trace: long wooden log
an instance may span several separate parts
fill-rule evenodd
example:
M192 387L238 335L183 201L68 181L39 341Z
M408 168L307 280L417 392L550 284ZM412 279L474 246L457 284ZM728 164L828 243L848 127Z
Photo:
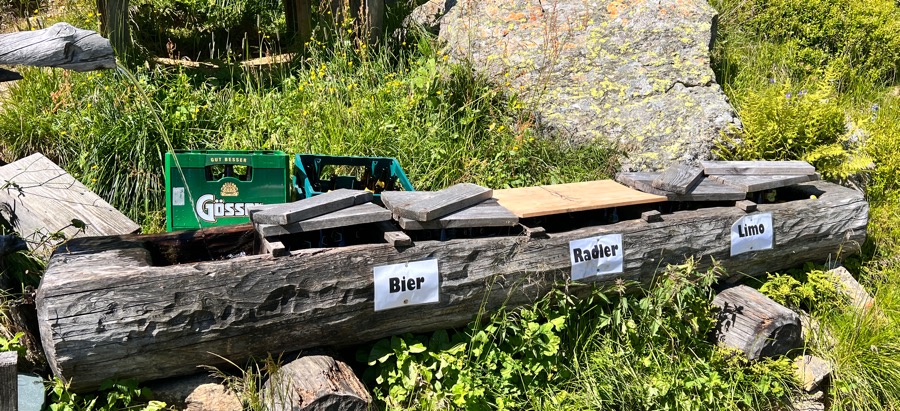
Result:
M44 67L58 67L81 72L102 69L116 69L115 55L109 41L96 32L77 28L67 23L57 23L48 28L39 30L19 32L0 35L0 64L7 65L18 65Z
M636 220L549 234L543 238L512 236L416 242L410 247L395 247L387 243L292 251L285 257L257 256L164 266L151 266L143 237L133 235L73 239L50 259L37 299L43 345L53 371L76 390L88 389L111 377L147 380L193 373L198 365L218 365L224 362L213 353L239 363L253 356L320 346L353 344L407 332L422 332L465 325L483 308L513 307L532 302L571 277L569 241L609 234L622 233L624 257L623 274L588 277L597 285L612 285L618 278L649 282L659 267L697 255L705 265L713 258L733 274L757 275L813 261L837 260L858 250L866 235L868 205L859 192L817 181L795 187L795 199L815 195L819 198L759 205L759 211L773 214L775 248L730 256L730 227L747 213L733 206L676 212L655 223ZM437 259L441 289L438 303L375 311L373 267L426 260ZM570 292L583 292L591 287L568 286Z

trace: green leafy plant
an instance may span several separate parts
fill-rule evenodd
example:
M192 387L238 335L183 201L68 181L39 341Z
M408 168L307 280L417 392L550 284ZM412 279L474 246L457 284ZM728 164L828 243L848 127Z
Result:
M827 311L841 308L847 303L848 299L846 295L841 292L841 286L836 276L829 272L814 268L810 265L804 270L796 270L788 274L768 274L766 281L760 286L759 290L768 297L781 304L794 309L815 310Z
M160 411L165 410L167 406L164 402L149 400L152 394L148 388L139 388L135 380L114 381L110 380L102 382L98 392L84 395L72 393L66 384L56 377L50 389L50 400L49 410L54 411L110 411L127 410Z
M791 360L780 358L751 363L734 354L717 348L706 336L715 324L711 285L721 272L717 269L698 271L693 260L665 269L646 292L638 295L625 294L626 283L619 284L620 294L613 300L606 291L595 290L583 299L553 291L533 306L495 314L483 323L472 323L466 330L450 335L444 330L428 336L403 335L381 340L360 356L369 366L365 379L374 385L374 392L387 408L446 409L730 409L763 408L787 398L794 386Z
M9 339L0 336L0 352L9 351L15 351L20 356L24 356L26 352L26 347L20 343L20 339L24 336L24 332L18 332Z
M749 90L747 94L736 101L743 123L743 130L734 137L726 138L726 148L719 151L720 156L730 159L805 160L814 165L826 178L845 179L852 175L866 170L873 160L860 147L851 145L845 125L844 113L834 89L826 80L799 87L786 83L777 83Z

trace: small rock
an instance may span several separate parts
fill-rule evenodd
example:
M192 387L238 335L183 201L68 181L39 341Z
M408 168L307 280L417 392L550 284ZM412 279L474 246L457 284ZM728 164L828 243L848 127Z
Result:
M185 411L242 411L243 407L238 397L220 384L203 384L195 389L185 400Z
M403 20L403 27L407 28L415 24L420 26L434 34L438 34L440 27L441 19L452 7L456 5L456 0L431 0L414 9L410 15Z
M151 383L146 386L152 391L154 400L165 401L167 405L186 410L203 410L214 411L233 410L238 411L242 409L240 400L233 394L227 391L224 386L220 384L218 380L205 374L198 374L192 376L162 380Z
M38 376L26 374L18 374L17 382L18 392L18 411L39 411L43 408L45 400L45 389L42 378Z
M808 400L804 400L792 403L792 411L824 411L825 407L824 403L818 401Z
M798 377L801 382L801 386L805 391L810 393L816 391L820 386L830 375L832 371L831 365L826 361L817 357L809 355L803 355L795 359L794 363Z
M857 310L862 312L871 309L874 304L874 298L870 296L863 286L859 284L849 271L843 267L838 267L829 271L839 280L839 291L850 298L850 304Z

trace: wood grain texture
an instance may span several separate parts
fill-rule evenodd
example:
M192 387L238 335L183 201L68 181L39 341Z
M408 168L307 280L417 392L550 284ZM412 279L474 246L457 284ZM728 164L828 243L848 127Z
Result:
M263 387L264 401L270 411L365 411L369 409L372 399L366 388L346 363L324 355L314 355L300 358L280 367L266 382Z
M109 41L96 32L77 28L66 23L57 23L45 29L4 34L0 35L0 64L45 67L57 67L81 72L102 69L115 69L116 65L113 49Z
M373 198L373 193L361 190L339 189L290 203L255 206L249 209L251 220L257 224L269 224L286 225L314 218L356 205L370 202Z
M736 201L735 205L737 208L745 212L750 213L757 211L757 203L747 200Z
M788 176L782 175L715 175L709 177L717 182L737 188L746 192L754 192L773 189L810 181L809 175L792 175Z
M706 268L714 257L730 274L759 275L809 262L837 261L858 250L866 235L868 205L860 192L819 181L792 188L805 198L816 193L818 199L759 205L760 211L773 213L775 248L730 257L730 231L733 223L747 214L733 206L676 212L651 225L639 219L548 234L543 239L511 236L416 242L412 247L396 248L387 243L343 247L298 250L285 257L252 256L161 267L139 266L123 261L117 253L122 247L142 247L141 236L72 239L71 253L62 248L52 257L36 296L43 345L54 373L80 391L96 387L102 380L113 377L146 380L195 373L197 365L223 365L213 352L241 365L249 357L319 346L346 346L407 332L426 332L465 325L483 310L490 312L502 306L511 308L532 302L570 277L569 241L621 232L624 246L624 273L590 278L599 285L612 285L619 278L648 283L659 268L692 255L700 258L699 270ZM441 291L438 303L373 312L373 267L432 258L439 260ZM566 288L575 294L587 292L590 287L571 285Z
M660 211L655 210L652 210L641 213L641 219L648 223L659 222L663 220Z
M709 178L704 179L695 187L685 194L678 194L657 189L652 186L652 181L657 178L658 173L635 172L624 172L616 174L616 180L628 186L640 191L653 194L665 196L668 201L732 201L743 200L746 196L746 192L738 188L731 186L722 184Z
M395 247L407 247L413 245L412 239L405 233L388 221L378 222L377 225L378 229L382 231L385 241Z
M42 239L52 233L62 231L66 237L97 236L133 233L140 230L140 226L124 215L67 173L61 168L41 154L35 154L0 167L0 216L4 219L29 242L32 250L41 253L49 253L49 248L59 243L39 244ZM78 219L86 224L85 230L81 231L72 225L72 219Z
M581 211L660 202L666 201L665 197L645 193L629 188L610 180L599 180L587 182L495 190L494 196L500 204L521 218L525 218L556 214L562 214Z
M686 165L675 165L666 169L651 182L651 186L658 189L679 194L685 194L698 185L705 178L703 169Z
M13 411L18 409L18 387L17 372L18 354L14 351L0 352L0 410L8 410Z
M395 216L423 222L431 221L474 205L491 198L493 193L491 189L468 183L460 183L430 194L422 200L406 203L398 206L391 202L390 210Z
M750 360L758 360L762 358L783 355L802 345L800 318L796 313L772 300L755 289L745 285L739 285L727 289L717 294L712 301L719 310L717 314L716 337L717 343L722 346L739 350Z
M282 242L273 239L271 240L261 236L259 240L260 241L261 249L262 253L269 254L275 257L289 255L289 251Z
M422 222L401 217L398 220L401 227L406 230L440 229L459 228L492 227L508 227L515 226L518 222L518 217L498 203L496 199L488 199L481 203L456 212L432 221Z
M708 175L811 175L815 174L815 167L804 161L701 161L700 164L704 171Z
M391 220L392 216L391 212L373 203L364 203L306 220L284 225L255 224L256 229L262 236L267 237L319 230L331 228L342 227Z

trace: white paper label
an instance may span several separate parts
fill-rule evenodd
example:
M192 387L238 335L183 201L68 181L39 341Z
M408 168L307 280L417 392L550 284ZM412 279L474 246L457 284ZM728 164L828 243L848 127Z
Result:
M772 249L774 241L774 231L772 217L772 213L762 213L745 216L741 218L734 223L731 229L731 256L753 251Z
M577 280L598 275L619 273L623 272L624 251L621 233L570 241L570 257L572 268L572 279Z
M374 267L374 288L375 311L419 304L439 302L439 282L438 263L436 259L399 264Z
M172 189L172 200L173 206L183 206L185 203L185 187L176 187Z

